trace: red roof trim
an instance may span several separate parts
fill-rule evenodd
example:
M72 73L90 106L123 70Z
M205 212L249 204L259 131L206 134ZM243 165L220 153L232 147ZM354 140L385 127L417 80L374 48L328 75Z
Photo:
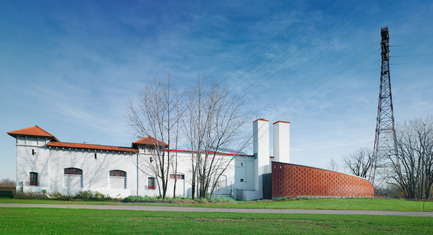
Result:
M30 127L17 130L8 132L6 133L13 137L20 135L23 136L31 136L46 137L53 138L55 142L56 141L59 142L59 140L53 135L39 127L40 126L35 125L35 126Z
M260 118L258 119L256 119L253 123L257 121L264 121L269 122L269 120L264 119Z
M137 151L139 150L128 147L109 146L105 145L84 144L75 143L57 142L56 142L51 142L46 145L49 147L54 147L73 148L82 149L101 150L111 151L126 152L139 152Z
M216 154L221 155L236 156L253 157L255 156L253 155L238 154L228 153L216 152L216 153ZM187 150L180 150L170 149L170 151L177 152L193 153L197 153L197 151ZM215 152L208 152L211 154L214 154ZM166 151L169 149L165 149Z
M278 122L274 122L273 125L277 124L278 123L285 123L290 124L290 122L286 121L276 121Z

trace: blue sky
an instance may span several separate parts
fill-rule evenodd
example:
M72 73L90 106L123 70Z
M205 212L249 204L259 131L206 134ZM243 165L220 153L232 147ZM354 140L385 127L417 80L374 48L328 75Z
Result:
M293 163L325 168L333 158L343 171L342 158L360 147L373 147L380 73L380 28L387 25L390 31L392 88L396 122L401 122L415 118L431 116L433 108L433 3L429 1L339 1L66 1L14 1L0 1L0 131L0 178L15 178L15 140L6 134L7 131L38 125L62 141L127 146L135 140L125 115L127 98L134 99L147 81L154 79L165 79L170 74L173 84L180 89L194 85L198 76L206 77L209 82L216 79L229 88L233 93L244 97L254 118L263 117L273 122L280 120L291 121L291 158Z

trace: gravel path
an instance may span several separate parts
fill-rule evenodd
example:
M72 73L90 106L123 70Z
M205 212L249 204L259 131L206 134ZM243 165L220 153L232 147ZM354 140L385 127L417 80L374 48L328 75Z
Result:
M156 206L137 206L129 205L125 206L117 205L87 205L65 204L26 204L4 203L0 203L0 207L17 208L56 208L79 209L89 209L112 210L124 210L147 211L165 211L188 212L223 212L246 213L277 213L300 214L336 214L359 215L381 215L404 216L412 216L433 217L433 212L415 212L393 211L381 211L359 210L312 210L290 209L250 209L228 208L211 208L189 207L178 207Z

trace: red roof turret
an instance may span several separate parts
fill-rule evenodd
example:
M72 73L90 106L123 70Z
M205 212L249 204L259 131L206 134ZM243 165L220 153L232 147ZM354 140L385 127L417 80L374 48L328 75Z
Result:
M6 133L13 137L20 136L30 136L45 137L52 138L54 142L55 141L60 142L55 136L44 130L36 125L34 126L17 130L8 132Z
M134 147L134 145L142 145L155 146L159 146L168 147L168 145L167 144L152 137L148 136L148 137L143 138L132 143Z

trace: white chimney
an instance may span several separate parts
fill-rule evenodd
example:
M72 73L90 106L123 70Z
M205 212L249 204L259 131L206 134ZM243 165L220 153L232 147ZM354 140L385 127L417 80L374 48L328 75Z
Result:
M270 157L269 152L269 121L264 119L258 119L253 122L253 151L255 158L255 174L256 178L255 183L255 191L262 193L263 191L263 174L270 173L269 158Z
M277 162L290 163L290 122L282 121L278 121L274 123L273 124L273 140L274 160Z

